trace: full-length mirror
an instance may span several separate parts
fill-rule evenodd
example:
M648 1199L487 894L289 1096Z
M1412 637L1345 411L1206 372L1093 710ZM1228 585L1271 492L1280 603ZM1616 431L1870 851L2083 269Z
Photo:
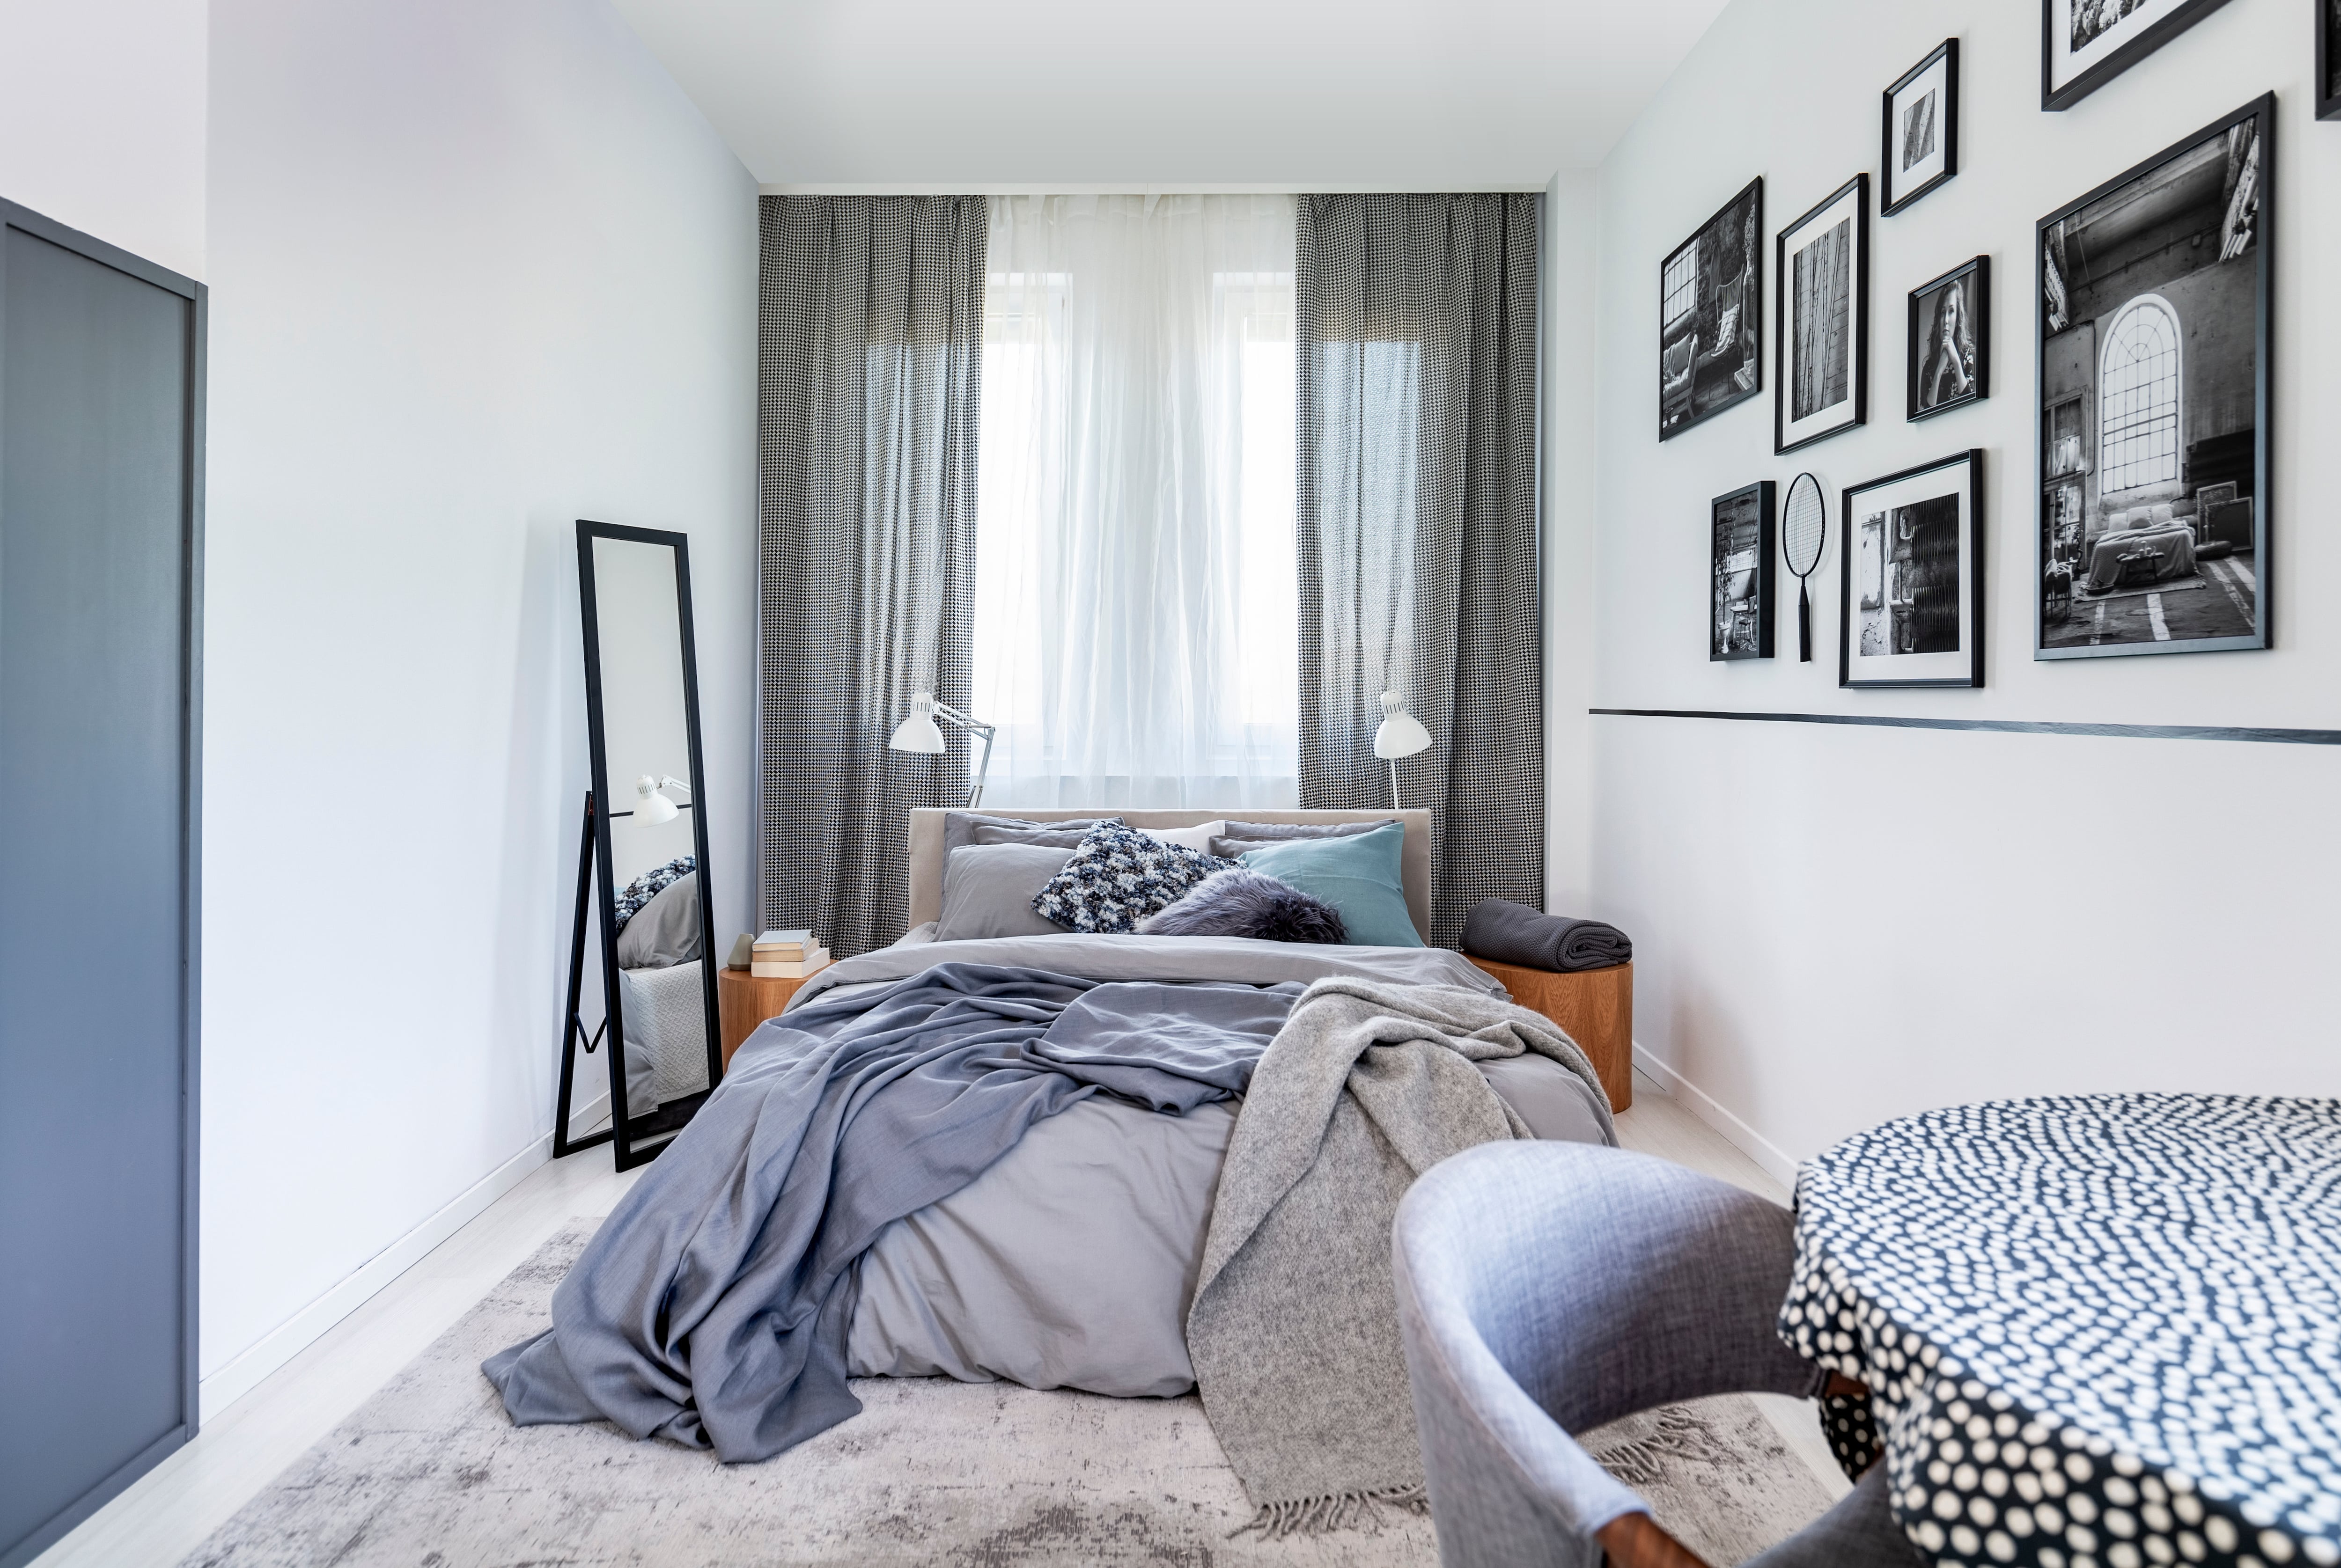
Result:
M713 943L686 535L580 521L577 529L592 787L584 808L567 1027L556 1116L556 1154L611 1140L620 1170L649 1160L691 1118L721 1076ZM609 1080L609 1127L584 1136L573 1136L572 1120L590 1093L578 1086L580 1056L603 1059ZM594 1009L585 987L589 951L601 976L598 1026L584 1021ZM588 914L599 940L588 941Z

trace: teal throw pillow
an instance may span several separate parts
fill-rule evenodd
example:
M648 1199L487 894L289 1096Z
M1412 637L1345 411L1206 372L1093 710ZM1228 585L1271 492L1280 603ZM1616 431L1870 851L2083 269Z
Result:
M1422 948L1424 944L1409 916L1400 869L1405 827L1395 822L1362 834L1342 838L1287 840L1246 852L1238 858L1244 867L1282 881L1333 907L1340 912L1350 945Z

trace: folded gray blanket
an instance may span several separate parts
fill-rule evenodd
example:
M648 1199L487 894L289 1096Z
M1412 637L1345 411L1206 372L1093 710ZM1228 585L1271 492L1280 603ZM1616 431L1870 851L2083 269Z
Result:
M1396 1313L1390 1234L1398 1203L1416 1176L1446 1156L1482 1142L1534 1136L1472 1063L1533 1051L1559 1062L1589 1087L1608 1141L1616 1139L1595 1070L1576 1045L1542 1016L1472 991L1437 986L1390 986L1344 977L1310 986L1256 1067L1222 1166L1188 1330L1189 1351L1207 1416L1270 1536L1359 1523L1380 1503L1420 1504L1424 1480Z
M1502 899L1487 899L1473 908L1468 914L1461 944L1465 952L1493 961L1552 971L1564 972L1614 967L1632 960L1632 944L1622 931L1604 922L1549 915L1524 905Z
M1178 987L1175 1005L1160 985L1118 986L1029 968L947 963L886 989L817 1003L768 1022L742 1047L718 1090L623 1198L553 1295L551 1329L490 1358L483 1367L517 1424L609 1420L636 1438L659 1435L734 1462L767 1458L859 1412L845 1380L851 1267L889 1224L959 1192L1016 1144L1030 1126L1103 1088L1162 1110L1238 1095L1300 987L1207 984Z

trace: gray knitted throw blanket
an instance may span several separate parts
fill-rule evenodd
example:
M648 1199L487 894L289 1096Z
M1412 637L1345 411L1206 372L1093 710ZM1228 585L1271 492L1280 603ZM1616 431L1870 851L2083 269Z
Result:
M1270 1536L1334 1530L1369 1522L1377 1504L1422 1507L1424 1480L1396 1313L1390 1240L1396 1206L1413 1179L1442 1158L1481 1142L1532 1136L1471 1063L1532 1051L1567 1066L1589 1086L1608 1130L1608 1105L1592 1066L1568 1036L1540 1015L1471 991L1337 978L1316 981L1298 1002L1256 1067L1225 1156L1186 1333L1200 1393L1213 1430L1258 1511L1251 1525Z

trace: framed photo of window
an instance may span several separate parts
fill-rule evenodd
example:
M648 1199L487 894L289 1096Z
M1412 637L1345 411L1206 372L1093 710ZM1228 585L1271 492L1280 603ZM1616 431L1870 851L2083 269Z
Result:
M1761 391L1763 180L1755 179L1661 263L1660 438L1662 442L1758 394Z
M2269 519L2275 99L2271 94L2216 122L2040 221L2037 233L2038 461L2044 480L2036 533L2037 660L2258 649L2271 646Z
M1979 256L1911 292L1908 296L1907 357L1907 419L1912 422L1986 399L1989 394L1989 257Z
M1778 373L1776 388L1776 453L1787 453L1866 423L1868 334L1868 174L1858 174L1778 235Z
M2067 109L2216 10L2226 0L2042 0L2043 40L2042 72L2042 107L2045 113Z
M1846 688L1979 687L1985 685L1982 494L1983 451L1973 450L1847 489L1843 495L1840 609L1840 686Z
M1884 97L1880 201L1882 217L1896 214L1956 176L1958 171L1959 42L1956 37L1946 42L1886 91Z
M1769 659L1774 655L1773 600L1776 516L1775 481L1764 481L1712 501L1710 511L1711 539L1709 648L1711 661Z

